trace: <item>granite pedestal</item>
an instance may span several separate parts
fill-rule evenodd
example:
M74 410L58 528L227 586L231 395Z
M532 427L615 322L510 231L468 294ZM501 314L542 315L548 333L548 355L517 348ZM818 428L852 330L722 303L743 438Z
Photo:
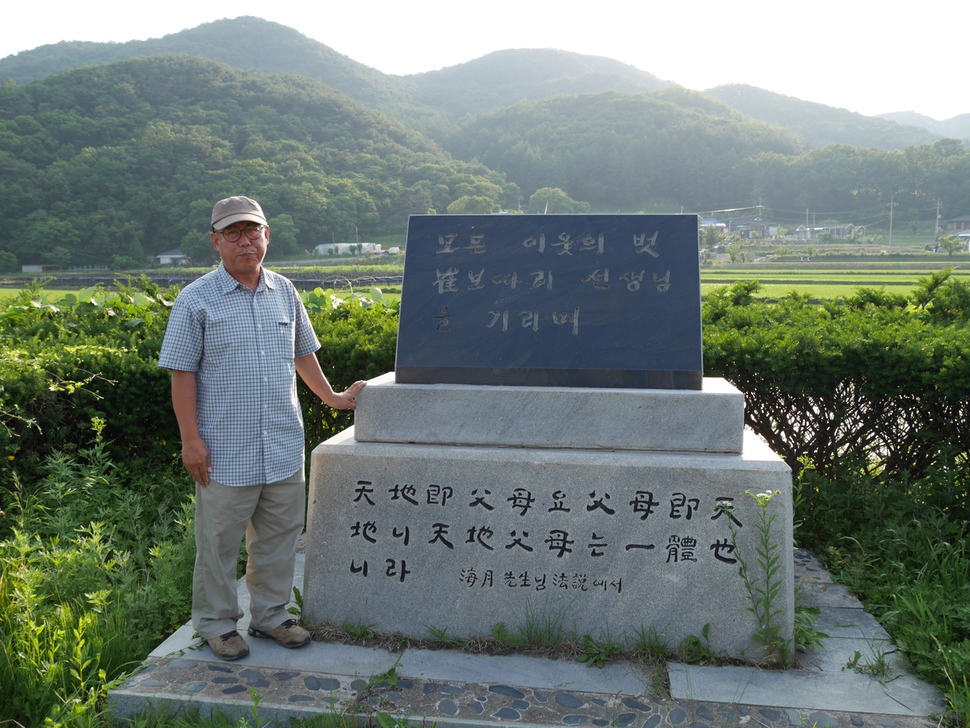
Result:
M758 437L742 431L743 396L722 380L705 380L702 391L580 389L397 384L386 377L375 380L358 396L357 426L318 446L312 456L303 614L312 622L347 622L420 637L444 634L462 639L488 634L501 621L510 632L551 631L629 642L648 635L676 648L685 637L708 635L710 649L734 656L759 657L753 634L759 629L740 570L742 559L749 564L749 578L757 580L758 505L750 493L780 491L770 502L771 543L779 560L777 608L782 635L791 635L794 613L790 470Z

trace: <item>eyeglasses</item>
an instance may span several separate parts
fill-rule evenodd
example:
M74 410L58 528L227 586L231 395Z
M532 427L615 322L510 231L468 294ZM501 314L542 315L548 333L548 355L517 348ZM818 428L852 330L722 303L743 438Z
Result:
M248 239L254 241L260 238L263 230L266 226L260 225L252 227L248 227L242 230L238 228L232 227L227 228L218 232L229 242L234 243L240 240L243 232Z

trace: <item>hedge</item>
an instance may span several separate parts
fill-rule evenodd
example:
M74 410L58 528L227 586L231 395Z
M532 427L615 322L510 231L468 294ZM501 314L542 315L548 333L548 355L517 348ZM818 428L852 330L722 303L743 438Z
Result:
M849 471L868 476L919 477L943 462L964 464L970 451L970 351L970 290L945 272L925 281L910 299L864 288L845 301L819 303L794 295L773 304L754 299L757 284L742 283L714 292L704 304L705 375L725 377L745 394L745 422L797 471L806 463L827 476ZM141 281L118 294L95 293L52 307L34 290L0 312L0 467L26 475L49 453L90 443L92 416L106 419L105 439L113 441L112 456L122 459L150 458L178 465L178 430L170 407L168 375L155 364L174 290L163 290ZM393 369L397 310L378 305L368 307L352 299L336 309L312 308L311 319L323 346L318 355L335 388L342 389L358 378L368 379ZM351 422L350 412L332 412L300 386L310 447L343 429Z

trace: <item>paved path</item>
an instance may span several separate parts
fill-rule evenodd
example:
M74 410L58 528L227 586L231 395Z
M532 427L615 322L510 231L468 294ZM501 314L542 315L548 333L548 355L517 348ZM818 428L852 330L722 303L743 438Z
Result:
M251 656L232 664L220 661L184 626L151 654L139 672L109 695L116 717L131 717L154 703L174 710L198 710L203 716L217 710L235 718L251 718L257 694L260 725L287 726L291 717L304 718L324 714L367 714L376 710L445 728L473 728L508 723L524 726L583 726L633 728L721 726L935 728L944 704L937 691L906 673L887 634L808 552L796 551L796 583L806 602L822 609L816 628L830 635L821 648L800 656L798 669L775 672L746 667L711 667L667 663L668 692L656 684L664 682L626 663L599 669L576 663L523 656L481 656L458 652L408 649L395 654L386 650L316 642L300 650L287 651L265 640L249 639ZM881 661L890 665L891 675L877 679L846 665L854 660L861 669Z

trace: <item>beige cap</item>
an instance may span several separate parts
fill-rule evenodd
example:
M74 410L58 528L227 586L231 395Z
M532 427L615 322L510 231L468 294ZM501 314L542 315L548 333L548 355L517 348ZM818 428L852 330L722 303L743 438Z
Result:
M218 201L213 208L211 218L211 226L214 231L220 231L232 224L242 221L253 221L264 225L268 224L259 203L245 196L235 196Z

